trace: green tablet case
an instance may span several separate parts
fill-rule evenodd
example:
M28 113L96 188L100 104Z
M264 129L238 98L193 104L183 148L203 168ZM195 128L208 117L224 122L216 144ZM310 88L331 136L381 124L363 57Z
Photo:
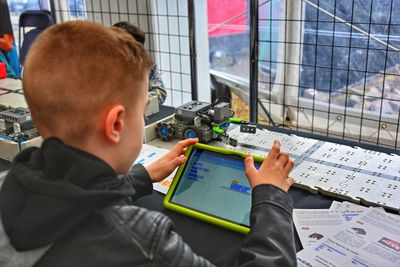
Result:
M176 187L178 183L182 176L186 163L180 166L166 195L163 202L164 206L169 209L189 216L194 218L214 224L221 227L245 234L249 232L250 228L230 221L224 220L218 217L196 211L186 207L181 206L177 204L169 202L173 196ZM185 156L190 157L191 153L194 148L211 151L227 155L234 155L242 157L244 159L248 155L245 153L207 145L199 143L188 147ZM264 159L263 157L253 156L254 160L261 163ZM189 158L188 160L185 162L189 162Z

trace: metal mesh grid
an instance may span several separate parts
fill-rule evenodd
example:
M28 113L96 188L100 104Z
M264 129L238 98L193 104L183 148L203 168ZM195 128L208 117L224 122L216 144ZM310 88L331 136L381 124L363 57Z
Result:
M259 33L258 44L258 77L259 113L265 117L270 114L273 121L269 120L269 124L286 126L299 131L354 140L361 142L391 147L400 149L399 123L400 118L400 0L301 0L271 0L258 2L258 29Z
M165 85L167 92L167 98L164 105L175 106L180 105L191 100L191 75L190 64L189 33L188 0L182 0L85 0L54 0L54 4L57 22L60 22L77 19L85 19L103 24L109 26L119 21L127 21L141 28L146 33L146 41L145 46L151 54L157 65L161 73L161 78Z

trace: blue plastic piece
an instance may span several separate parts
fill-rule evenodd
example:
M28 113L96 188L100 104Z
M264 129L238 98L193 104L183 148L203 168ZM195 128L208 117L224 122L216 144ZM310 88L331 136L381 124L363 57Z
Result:
M221 124L219 127L224 130L228 128L230 124L229 122L224 122L226 123Z
M189 130L191 131L188 131L187 136L190 138L196 138L197 136L197 134L193 131Z
M162 135L165 137L168 135L168 131L167 127L162 127L161 130Z
M5 139L11 141L12 141L12 138L8 136L0 135L0 138Z

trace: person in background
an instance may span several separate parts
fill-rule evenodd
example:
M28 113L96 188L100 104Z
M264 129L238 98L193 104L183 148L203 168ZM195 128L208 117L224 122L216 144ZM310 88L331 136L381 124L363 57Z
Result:
M164 83L161 79L160 71L158 70L157 65L153 65L155 66L151 69L149 75L149 96L157 96L158 98L159 104L164 104L167 94ZM112 25L115 27L123 29L129 33L136 41L144 45L146 37L144 32L139 28L135 26L128 22L122 21Z
M5 63L7 71L7 76L12 77L16 76L15 72L11 66L9 61L8 54L13 48L13 43L14 39L13 37L13 33L8 5L6 0L0 0L0 62Z

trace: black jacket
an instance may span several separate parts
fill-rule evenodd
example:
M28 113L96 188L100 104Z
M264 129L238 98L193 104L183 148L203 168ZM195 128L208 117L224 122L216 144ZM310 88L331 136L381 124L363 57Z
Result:
M205 266L213 266L209 261L193 253L189 246L174 231L172 221L161 213L147 210L134 205L135 199L152 192L152 184L145 168L141 165L135 165L129 174L117 177L112 168L99 158L80 150L64 145L59 139L51 138L44 141L41 149L31 148L20 153L15 159L1 189L0 196L0 210L3 227L0 231L0 266L28 266L18 264L5 254L9 254L16 258L20 255L30 255L25 263L41 266ZM251 231L246 237L239 258L240 266L296 266L292 221L292 201L288 194L280 189L271 185L260 185L253 189L251 219ZM8 243L1 236L1 230L5 231ZM8 245L7 250L1 247Z

